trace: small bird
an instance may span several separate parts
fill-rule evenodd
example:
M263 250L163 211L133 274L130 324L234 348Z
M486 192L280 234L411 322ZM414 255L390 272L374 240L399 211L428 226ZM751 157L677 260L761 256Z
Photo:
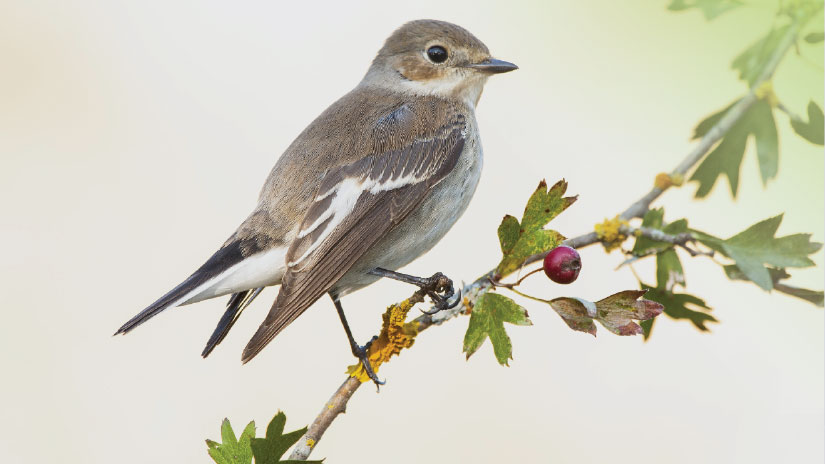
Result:
M386 276L420 286L435 301L437 310L447 307L454 292L451 281L439 273L425 279L395 272L432 248L449 230L466 209L476 189L482 168L482 149L474 111L489 75L517 70L517 65L491 57L487 47L467 30L445 21L417 20L402 25L385 41L360 84L319 115L291 144L273 167L262 189L256 208L211 258L184 281L125 323L115 334L124 334L166 309L232 293L226 309L201 356L205 357L222 341L245 307L267 286L282 285L272 308L242 353L243 364L255 357L272 339L326 293L331 296L346 332L353 354L360 359L372 380L381 384L368 362L365 347L354 342L339 299Z

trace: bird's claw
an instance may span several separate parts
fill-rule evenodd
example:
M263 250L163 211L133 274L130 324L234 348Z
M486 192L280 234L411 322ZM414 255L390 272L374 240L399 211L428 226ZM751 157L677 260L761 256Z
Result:
M429 278L424 279L424 283L419 287L430 297L434 304L434 308L430 311L421 310L423 314L432 315L443 310L455 308L461 300L461 289L458 290L458 294L451 304L450 299L456 294L452 280L448 278L443 274L439 272Z
M380 390L380 386L385 384L387 381L380 380L374 371L368 358L368 349L378 338L378 336L374 336L363 346L359 346L355 349L353 354L356 356L364 367L365 371L368 376L375 384L378 392Z

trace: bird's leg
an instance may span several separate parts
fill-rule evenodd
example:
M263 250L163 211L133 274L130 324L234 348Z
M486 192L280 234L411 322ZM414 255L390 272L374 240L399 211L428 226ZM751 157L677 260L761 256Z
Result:
M367 353L369 346L377 339L376 335L363 346L359 346L355 341L348 323L338 296L331 292L329 294L335 306L351 347L352 353L363 365L368 376L376 385L377 389L386 382L379 379L373 370L368 358Z
M455 291L452 280L448 278L443 274L439 272L428 278L418 277L380 268L375 268L367 273L378 276L389 278L417 286L433 300L435 309L432 311L421 311L426 314L431 315L439 311L455 307L461 301L461 291L460 288L454 302L450 304L449 300L455 295Z

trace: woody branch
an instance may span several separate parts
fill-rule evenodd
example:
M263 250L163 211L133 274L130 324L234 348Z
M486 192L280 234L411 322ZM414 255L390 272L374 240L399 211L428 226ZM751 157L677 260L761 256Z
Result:
M704 135L696 145L671 172L671 176L685 176L710 150L745 114L752 104L758 100L756 89L771 79L777 67L783 58L796 41L800 30L810 16L795 18L766 64L761 74L754 82L748 93L728 110L726 114ZM309 427L306 433L293 450L289 458L295 460L306 460L315 446L335 419L346 410L347 402L361 385L360 380L349 376L335 392ZM491 270L461 289L465 299L455 307L432 315L423 314L415 319L419 324L419 333L433 326L441 324L467 311L467 306L472 307L478 297L490 288L495 270ZM652 203L663 194L666 189L655 187L633 203L618 216L623 221L643 217ZM688 235L672 236L644 228L626 228L625 232L631 233L638 229L641 234L655 240L682 246L693 238ZM585 247L601 241L596 232L589 232L566 240L561 244L575 248ZM542 260L547 253L532 255L525 261L525 265Z

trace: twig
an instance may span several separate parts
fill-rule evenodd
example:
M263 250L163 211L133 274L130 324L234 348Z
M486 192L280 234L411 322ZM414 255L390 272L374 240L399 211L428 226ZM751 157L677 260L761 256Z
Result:
M771 78L780 62L795 41L801 27L812 15L795 19L767 63L761 75L756 79L747 95L734 105L705 135L671 173L683 176L697 164L704 156L745 114L749 108L757 99L754 90ZM341 385L326 404L292 452L289 459L306 460L314 447L337 416L345 411L347 402L361 385L359 380L349 377ZM472 306L478 297L492 286L491 280L495 273L494 269L463 287L464 300L452 309L441 311L433 315L424 314L415 319L419 324L419 333L434 325L438 325L459 315L466 312L466 305ZM642 217L652 204L665 190L655 187L619 214L623 220ZM594 231L565 240L562 244L575 248L581 248L599 242L599 238ZM543 259L546 253L532 255L525 261L525 265Z

